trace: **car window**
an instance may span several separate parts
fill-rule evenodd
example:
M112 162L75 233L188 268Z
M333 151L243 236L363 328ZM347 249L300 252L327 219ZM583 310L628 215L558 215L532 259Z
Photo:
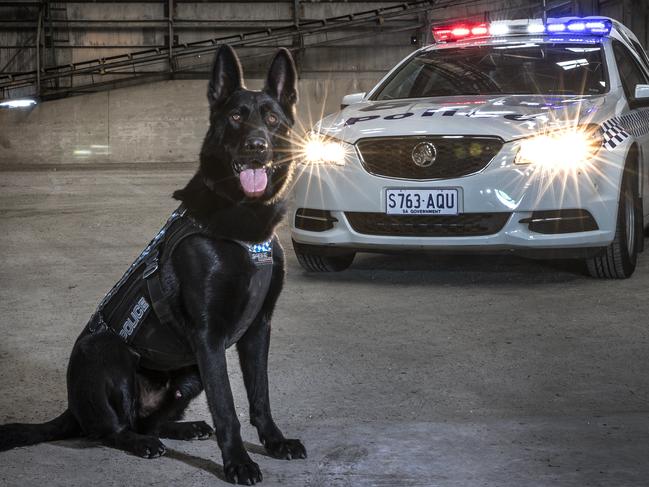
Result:
M613 46L614 54L616 61L621 82L627 99L633 99L635 94L635 86L638 84L649 84L649 80L627 47L619 41L613 40Z
M601 94L608 90L601 44L545 43L523 42L494 45L451 47L424 51L411 58L379 89L372 99L379 100L457 95L546 94L568 95Z
M635 51L638 55L645 69L645 72L649 74L649 58L646 52L640 44L631 38L630 41Z

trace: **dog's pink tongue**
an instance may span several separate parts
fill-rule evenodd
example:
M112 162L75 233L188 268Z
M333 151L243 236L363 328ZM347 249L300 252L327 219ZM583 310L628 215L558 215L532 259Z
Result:
M239 175L240 181L245 194L250 197L260 197L264 192L267 185L267 175L265 169L244 169Z

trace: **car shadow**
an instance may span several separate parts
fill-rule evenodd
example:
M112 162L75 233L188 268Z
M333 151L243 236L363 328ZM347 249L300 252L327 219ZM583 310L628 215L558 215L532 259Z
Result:
M362 281L388 285L399 284L438 284L455 285L464 287L474 285L510 285L514 283L529 285L540 285L571 282L581 280L589 280L584 262L576 260L533 260L511 255L448 255L426 254L357 254L352 266L345 271L334 273L307 273L295 262L296 270L301 273L303 278L312 281L334 281L347 282Z

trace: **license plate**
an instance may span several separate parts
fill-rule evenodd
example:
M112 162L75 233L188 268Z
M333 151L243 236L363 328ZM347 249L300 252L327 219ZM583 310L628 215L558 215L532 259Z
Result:
M386 214L414 215L456 215L459 213L458 194L458 189L386 189Z

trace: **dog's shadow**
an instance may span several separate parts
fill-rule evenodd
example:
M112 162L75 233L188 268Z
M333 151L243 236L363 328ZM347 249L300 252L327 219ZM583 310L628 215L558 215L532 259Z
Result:
M226 481L223 466L209 459L200 457L167 447L167 450L165 456L172 459L182 462L191 467L202 470L215 476L222 481Z
M225 475L223 466L211 460L200 457L173 449L167 447L166 457L182 462L191 467L204 470L208 473L212 474L221 480L225 481ZM250 453L270 457L263 446L250 443L244 442L245 449Z
M200 469L212 475L225 482L224 466L209 459L201 457L174 449L166 445L166 450L165 457L184 463L193 468ZM71 439L52 442L54 444L65 448L76 449L85 449L93 447L102 447L102 442L83 439ZM246 442L244 442L244 446L249 453L263 456L271 458L263 446ZM129 454L124 452L117 452L123 454Z
M250 453L256 454L262 456L270 458L273 458L266 450L262 445L254 444L247 442L244 441L244 446L246 450Z

